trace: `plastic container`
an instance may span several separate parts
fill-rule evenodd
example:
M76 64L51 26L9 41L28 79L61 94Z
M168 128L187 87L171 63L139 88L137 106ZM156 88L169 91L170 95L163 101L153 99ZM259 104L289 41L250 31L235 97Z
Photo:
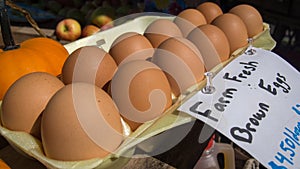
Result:
M235 156L233 147L229 144L221 143L217 143L214 141L214 137L212 137L207 147L198 161L194 167L194 169L221 169L219 164L218 157L219 154L223 154L224 156L224 169L235 169Z

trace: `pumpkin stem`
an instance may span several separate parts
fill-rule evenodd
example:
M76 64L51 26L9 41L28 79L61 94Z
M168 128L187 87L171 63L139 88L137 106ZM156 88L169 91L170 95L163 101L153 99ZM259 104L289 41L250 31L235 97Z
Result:
M3 41L5 46L4 45L4 50L9 50L19 48L19 45L16 45L12 36L11 30L10 27L10 21L7 13L6 4L6 0L0 0L0 17L1 29Z

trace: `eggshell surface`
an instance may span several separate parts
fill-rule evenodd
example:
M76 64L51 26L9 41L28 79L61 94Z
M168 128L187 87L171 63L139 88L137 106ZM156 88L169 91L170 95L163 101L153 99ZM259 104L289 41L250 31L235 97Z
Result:
M220 28L225 34L229 42L230 48L230 53L232 53L238 49L244 47L248 44L248 35L246 26L242 20L241 18L236 15L230 13L226 13L224 14L217 17L217 18L213 20L212 25L214 25Z
M153 46L152 45L148 39L143 35L133 32L128 32L121 35L114 40L109 51L110 54L118 65L119 65L128 61L133 60L145 60L152 57L154 50Z
M263 21L262 17L257 9L250 5L243 4L235 6L236 7L231 8L229 12L234 14L238 16L242 19L245 24L247 28L248 35L249 37L253 37L263 31Z
M53 159L67 161L73 161L84 160L98 157L101 158L115 151L122 141L123 140L121 119L118 110L109 95L100 88L91 84L78 82L67 85L56 93L49 102L42 117L41 127L42 141L46 156Z
M180 29L179 28L175 23L170 20L164 19L159 19L154 21L145 29L144 35L151 43L154 48L156 48L160 45L159 44L170 37L181 37L183 36Z
M230 52L230 46L227 38L225 34L221 29L216 26L209 24L205 24L207 25L201 25L196 28L188 35L187 39L188 39L195 44L199 50L203 58L206 70L210 70L220 63L225 61L229 58Z
M111 82L111 89L112 97L120 111L120 112L127 122L129 122L130 127L134 130L141 124L148 121L152 120L160 116L167 108L171 106L172 102L171 93L171 89L167 79L163 71L159 67L152 63L148 61L140 60L134 60L121 65L115 75Z
M219 6L219 5L213 2L204 2L200 4L195 8L198 10L204 15L208 24L212 22L214 19L220 15L224 14L223 13L222 9Z
M62 79L65 84L69 84L75 82L84 82L94 84L101 88L107 83L111 80L117 68L117 66L111 55L102 49L95 46L85 46L79 48L72 52L65 62L62 69Z
M157 65L165 72L171 86L172 91L175 96L178 96L188 88L202 80L204 76L204 71L205 71L203 59L201 54L197 48L192 42L185 38L181 37L173 37L164 41L158 48L153 55L152 62Z
M200 25L207 24L205 16L198 10L196 9L190 8L182 11L175 17L174 22L177 25L181 31L183 35L183 37L186 37L190 32L191 31L196 27Z
M11 130L18 131L23 131L32 134L37 137L39 137L39 133L33 133L32 129L35 125L40 126L39 124L35 124L42 113L51 97L60 89L65 85L56 77L50 74L43 72L35 72L23 76L13 83L6 93L2 101L2 112L1 117L3 126Z

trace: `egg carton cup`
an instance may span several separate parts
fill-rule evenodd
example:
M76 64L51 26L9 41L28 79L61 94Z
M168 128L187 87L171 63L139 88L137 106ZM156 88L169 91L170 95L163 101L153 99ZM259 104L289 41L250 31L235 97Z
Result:
M67 168L76 169L91 169L114 168L114 169L121 168L131 159L131 155L133 155L137 145L142 142L165 131L184 124L194 121L195 119L187 114L177 111L177 108L183 103L203 88L206 84L206 79L205 79L199 83L192 86L177 98L173 102L172 106L163 113L163 115L153 120L144 123L133 132L129 133L129 137L126 137L117 150L113 153L103 158L95 158L87 160L77 161L61 161L48 158L44 153L42 144L40 140L27 133L18 131L12 131L0 125L0 133L10 144L13 147L19 152L24 155L40 162L48 168L55 169L63 169ZM136 32L142 34L150 23L158 19L168 19L173 20L175 16L160 15L150 14L139 16L132 15L130 19L125 21L120 21L121 24L102 32L99 32L92 36L80 39L74 42L65 45L65 47L68 51L70 53L80 47L90 45L96 45L108 51L114 39L115 39L122 34L128 32ZM275 47L276 43L272 38L270 34L270 29L268 24L264 22L264 31L262 32L254 38L253 45L255 47L271 50ZM247 46L239 49L232 54L228 60L218 65L211 71L215 74L219 72L221 69L246 50ZM2 100L0 101L0 109L1 107ZM159 146L154 144L153 146Z

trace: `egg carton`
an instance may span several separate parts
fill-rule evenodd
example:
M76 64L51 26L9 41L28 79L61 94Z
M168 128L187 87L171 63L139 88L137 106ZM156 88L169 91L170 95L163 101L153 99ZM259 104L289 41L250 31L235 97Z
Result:
M120 168L128 162L133 154L138 144L148 139L172 128L194 121L194 118L184 113L177 111L177 108L188 99L191 97L205 86L206 82L204 79L203 81L191 87L184 93L174 100L174 102L172 106L164 112L162 116L154 120L146 122L136 129L134 132L130 133L130 138L126 138L120 146L114 153L102 158L97 158L80 161L60 161L48 158L44 153L41 141L29 134L24 132L14 131L8 130L0 124L0 133L17 151L26 156L37 160L43 164L48 168L61 169L65 168L80 169L90 169L95 168L99 169L104 168ZM162 14L157 15L157 13L146 13L142 14L137 14L131 15L116 21L116 26L107 30L100 32L88 37L80 39L71 43L64 45L70 54L79 47L90 45L95 45L108 51L112 44L114 39L115 39L122 34L128 32L135 32L143 34L149 24L158 19L166 19L173 20L174 16ZM254 40L253 46L269 50L271 50L275 47L276 43L272 38L270 34L270 29L268 24L264 23L264 31L255 37ZM230 62L245 50L247 48L241 48L233 53L228 60L216 66L212 71L212 72L216 73L221 70L224 66ZM156 147L155 141L152 146ZM0 100L0 107L2 102ZM130 139L132 138L139 138L137 139Z

